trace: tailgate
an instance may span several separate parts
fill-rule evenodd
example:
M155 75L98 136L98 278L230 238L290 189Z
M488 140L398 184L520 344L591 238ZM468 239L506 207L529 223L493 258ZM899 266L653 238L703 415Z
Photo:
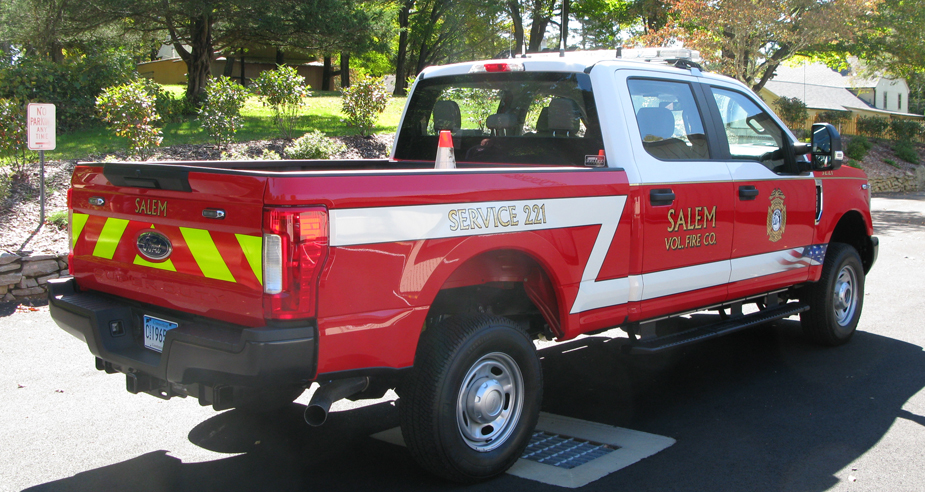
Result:
M81 289L92 289L147 303L247 326L263 326L262 249L262 223L265 177L160 164L105 164L77 166L74 173L70 198L71 218L71 246L70 269Z

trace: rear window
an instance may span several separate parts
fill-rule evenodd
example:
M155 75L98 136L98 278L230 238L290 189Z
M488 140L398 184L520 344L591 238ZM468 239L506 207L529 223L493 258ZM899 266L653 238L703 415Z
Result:
M395 157L401 160L435 160L439 132L446 129L452 133L457 162L529 165L585 165L586 157L598 155L603 147L589 76L582 73L516 72L512 73L485 73L425 79L418 83L399 134ZM592 157L588 163L596 163Z

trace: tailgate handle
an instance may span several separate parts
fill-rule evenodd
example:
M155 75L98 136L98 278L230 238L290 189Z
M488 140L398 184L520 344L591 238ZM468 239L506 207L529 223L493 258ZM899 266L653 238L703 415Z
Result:
M748 185L744 185L739 187L738 191L740 200L747 201L755 200L759 193L759 192L755 186Z
M670 189L652 189L650 192L650 202L652 206L658 206L671 205L676 198L675 193Z
M192 191L189 182L189 170L181 168L143 164L115 163L104 163L103 168L103 174L112 185L119 186L189 192Z

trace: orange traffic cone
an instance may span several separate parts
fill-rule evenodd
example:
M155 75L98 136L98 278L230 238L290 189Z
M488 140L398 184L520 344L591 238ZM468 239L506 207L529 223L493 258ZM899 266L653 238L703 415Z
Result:
M436 156L435 169L452 169L456 168L455 152L454 150L451 131L446 130L441 130L439 136L438 147Z

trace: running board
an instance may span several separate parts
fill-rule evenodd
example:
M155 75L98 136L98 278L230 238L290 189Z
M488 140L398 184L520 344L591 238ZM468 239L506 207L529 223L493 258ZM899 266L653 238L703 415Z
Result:
M710 339L791 316L809 310L809 304L797 302L792 302L720 322L702 326L672 334L640 341L633 342L623 347L626 352L632 354L647 354L695 343Z

